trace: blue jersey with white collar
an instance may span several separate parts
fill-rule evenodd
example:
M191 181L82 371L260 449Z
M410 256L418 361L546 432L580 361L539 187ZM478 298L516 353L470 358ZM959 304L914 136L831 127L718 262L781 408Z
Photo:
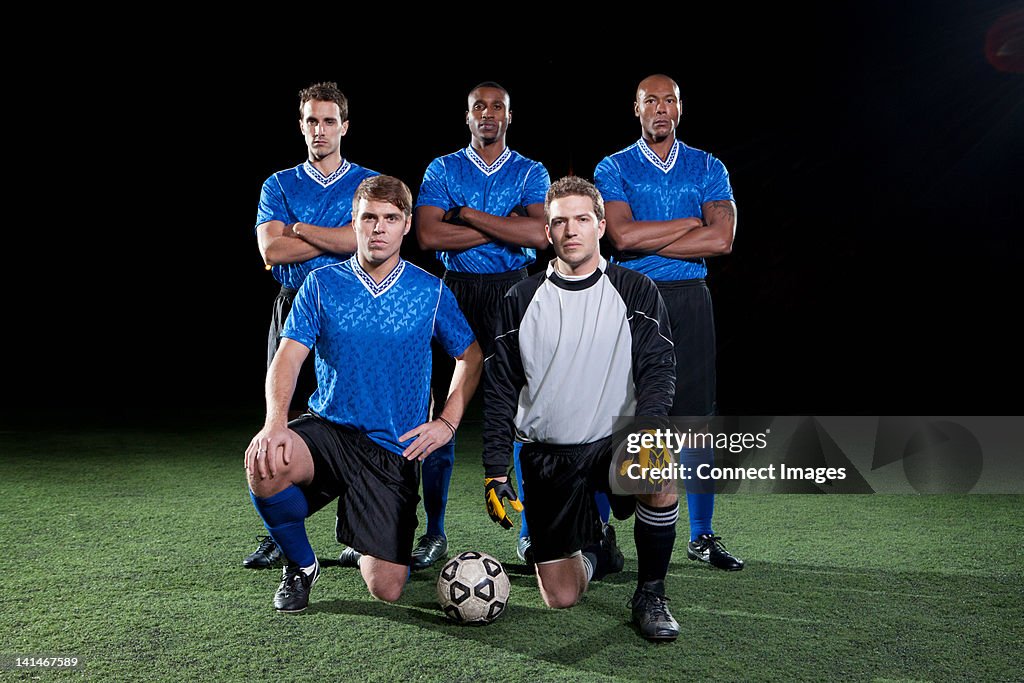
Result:
M391 273L378 285L361 267L355 255L348 260L313 270L299 289L281 335L315 350L315 366L318 388L309 399L309 408L327 420L359 431L384 448L399 454L409 444L399 442L399 436L427 421L432 363L430 341L435 338L452 357L462 355L475 338L451 291L438 278L401 259Z
M594 180L605 202L622 201L629 205L636 221L662 221L690 217L702 217L702 204L710 201L734 200L728 172L722 162L709 153L689 147L676 140L666 160L662 161L641 137L638 142L603 159L595 169ZM657 281L685 280L705 277L707 270L704 259L672 259L653 254L633 259L612 256L612 261L642 273Z
M497 216L508 216L516 206L524 206L543 202L551 179L543 164L529 159L508 148L489 166L470 146L457 152L434 159L427 168L418 194L416 206L434 206L446 211L456 206L466 206ZM536 261L536 250L497 242L491 242L462 251L437 251L437 257L448 270L467 273L503 273L523 268Z
M352 198L357 187L366 178L378 175L376 172L346 161L331 176L325 176L308 161L293 168L274 173L263 184L257 213L256 226L271 220L278 220L287 224L301 222L322 227L335 228L349 224L352 219ZM298 289L310 271L316 268L343 261L351 255L325 253L303 262L274 265L271 271L276 280L286 287Z

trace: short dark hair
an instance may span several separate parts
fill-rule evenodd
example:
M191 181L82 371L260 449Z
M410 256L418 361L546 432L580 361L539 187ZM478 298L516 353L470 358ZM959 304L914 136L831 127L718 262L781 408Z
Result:
M509 100L510 96L506 88L494 81L484 81L471 88L467 95L467 97L475 91L481 88L493 88L502 91Z
M392 204L401 210L407 217L411 215L413 202L410 189L405 183L396 177L384 175L378 175L364 179L359 185L354 193L352 201L354 215L360 199L382 201Z
M304 113L303 109L306 102L313 100L327 102L333 102L337 104L340 114L340 119L339 124L345 122L348 118L348 102L346 97L339 89L335 82L319 82L302 89L299 94L299 119L302 120Z
M599 191L594 184L581 177L572 175L561 178L550 185L546 194L544 205L545 217L548 222L550 221L550 205L553 200L573 196L587 197L593 202L594 212L598 221L605 219L604 201Z

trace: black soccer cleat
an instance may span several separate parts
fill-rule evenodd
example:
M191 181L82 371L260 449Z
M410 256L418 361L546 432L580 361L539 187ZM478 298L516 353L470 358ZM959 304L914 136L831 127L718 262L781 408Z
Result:
M646 639L656 642L672 642L679 636L679 625L669 612L667 605L668 599L664 594L664 584L662 580L647 582L637 589L629 603L632 610L632 622L639 627L640 634Z
M251 569L263 569L272 567L280 564L283 560L282 552L273 539L269 536L257 536L260 542L257 549L243 560L243 567Z
M702 534L694 541L689 542L687 546L687 555L690 559L708 563L713 567L727 571L738 571L743 569L744 561L729 553L721 542L721 537L710 534Z
M342 567L359 567L359 564L362 554L351 547L346 547L341 552L338 558L338 565Z
M431 566L440 559L446 556L448 549L448 543L445 536L440 534L426 534L421 536L411 554L411 561L410 565L412 570L419 570L427 568Z
M616 542L616 533L613 526L607 523L602 526L602 537L600 544L603 551L607 553L608 568L604 575L621 572L624 566L624 556Z
M284 568L282 580L275 594L274 601L274 606L278 611L291 613L304 611L308 606L310 590L320 575L320 566L317 562L312 576L308 576L298 565L289 565Z
M522 536L518 539L516 553L519 559L529 566L535 566L531 539L529 535L525 536Z

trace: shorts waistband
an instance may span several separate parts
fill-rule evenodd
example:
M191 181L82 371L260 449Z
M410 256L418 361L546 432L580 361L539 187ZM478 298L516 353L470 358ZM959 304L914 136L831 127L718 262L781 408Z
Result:
M572 456L595 447L602 447L610 444L611 440L611 435L591 442L580 444L557 444L537 442L525 442L522 447L540 450L546 454L556 456Z
M655 283L659 289L663 288L668 289L675 289L702 286L706 286L706 280L703 278L693 278L695 279L667 281L655 281Z
M518 270L501 273L468 273L446 270L444 274L444 280L475 282L497 282L519 280L526 278L529 274L527 268L523 268Z

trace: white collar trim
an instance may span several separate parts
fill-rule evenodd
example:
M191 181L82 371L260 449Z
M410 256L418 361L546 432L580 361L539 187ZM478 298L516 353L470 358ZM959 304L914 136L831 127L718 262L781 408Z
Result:
M491 165L487 165L477 152L469 145L465 150L466 155L469 159L480 171L489 176L497 172L511 156L512 152L507 145L504 151Z
M651 163L663 172L667 174L674 166L678 158L678 154L680 143L678 139L674 140L672 148L666 160L662 161L660 157L649 146L643 138L639 138L638 145L641 152L647 159Z
M325 176L307 160L303 165L303 169L310 178L325 188L342 178L351 168L350 162L346 160L329 176Z
M351 266L353 271L366 290L370 293L373 298L377 298L387 292L397 282L404 270L406 265L406 261L400 258L398 264L378 285L370 275L366 273L359 263L357 255L353 255L350 259Z

